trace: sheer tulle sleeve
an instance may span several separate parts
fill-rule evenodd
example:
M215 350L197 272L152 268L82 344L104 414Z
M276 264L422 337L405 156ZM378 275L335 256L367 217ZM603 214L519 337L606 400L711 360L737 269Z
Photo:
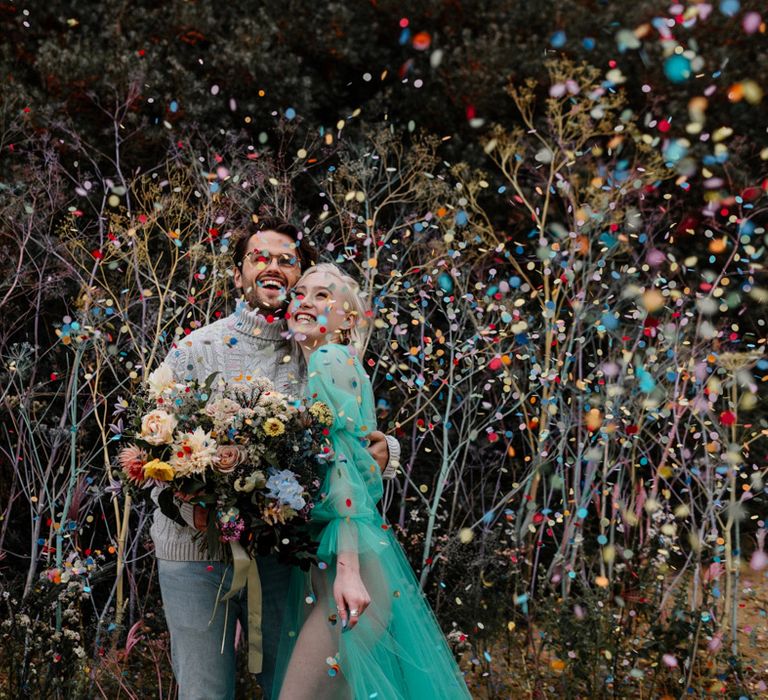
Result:
M345 346L330 344L315 351L310 357L308 377L309 394L312 399L326 403L333 413L334 419L330 434L334 455L328 467L321 490L312 514L312 521L323 528L320 537L319 557L328 562L339 553L351 551L360 552L375 550L386 545L381 532L382 521L376 506L382 495L382 483L380 469L367 450L367 435L376 429L372 389L368 378L354 354Z

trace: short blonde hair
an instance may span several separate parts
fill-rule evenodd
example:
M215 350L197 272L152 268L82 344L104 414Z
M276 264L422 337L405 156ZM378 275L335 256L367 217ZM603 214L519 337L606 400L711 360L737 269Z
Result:
M364 343L368 321L370 306L358 282L339 267L331 263L318 263L305 271L295 285L300 285L306 278L315 273L324 273L336 278L339 282L337 289L343 298L338 301L343 301L345 313L351 315L354 319L353 324L345 341L359 347Z

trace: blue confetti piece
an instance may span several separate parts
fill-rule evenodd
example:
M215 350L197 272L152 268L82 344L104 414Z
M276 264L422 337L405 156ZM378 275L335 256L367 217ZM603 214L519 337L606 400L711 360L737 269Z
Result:
M566 44L567 38L565 31L559 30L550 36L550 45L554 48L560 49Z
M453 279L449 273L443 272L438 277L438 284L441 289L445 292L449 294L453 291L454 287L454 283Z
M741 6L739 0L722 0L719 5L720 12L725 16L732 17L736 15L739 11Z
M672 83L682 83L688 80L692 74L691 61L683 55L675 54L665 60L663 69L666 76Z
M740 223L739 230L740 234L744 235L749 236L753 233L755 229L755 224L750 220L745 220Z

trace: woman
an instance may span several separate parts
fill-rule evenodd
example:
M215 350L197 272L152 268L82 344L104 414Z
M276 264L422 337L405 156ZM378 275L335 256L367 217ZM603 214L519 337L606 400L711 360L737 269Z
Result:
M294 571L277 670L280 700L330 698L391 700L470 697L457 666L403 552L376 508L382 494L381 472L366 451L365 435L375 428L374 402L371 384L356 356L353 343L366 312L356 282L333 265L321 264L307 271L296 284L287 323L307 362L308 395L329 405L335 418L329 434L334 453L327 464L323 483L312 514L319 544L319 565L309 575Z

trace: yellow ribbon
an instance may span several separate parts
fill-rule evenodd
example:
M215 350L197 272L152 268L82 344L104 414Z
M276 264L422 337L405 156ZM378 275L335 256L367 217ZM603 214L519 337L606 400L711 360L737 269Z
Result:
M248 630L248 671L255 674L262 672L263 660L262 615L262 588L256 561L248 555L239 542L230 542L233 559L233 574L231 586L229 592L222 598L222 602L226 602L243 589L247 584Z

